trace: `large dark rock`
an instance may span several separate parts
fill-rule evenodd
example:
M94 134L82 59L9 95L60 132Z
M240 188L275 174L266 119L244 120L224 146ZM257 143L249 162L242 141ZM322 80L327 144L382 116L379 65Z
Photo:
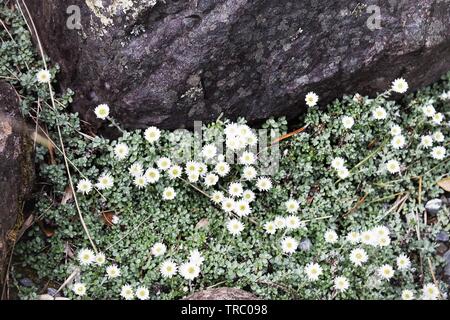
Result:
M320 106L346 93L374 94L385 90L396 77L405 77L414 89L435 81L450 68L450 6L447 0L362 0L358 1L280 0L275 1L239 0L194 0L190 1L158 0L155 6L148 0L26 0L32 14L45 49L49 56L62 67L61 85L76 90L75 109L89 120L93 120L92 108L100 103L109 103L113 108L113 114L127 127L145 127L151 124L166 128L192 126L192 120L214 120L222 113L227 117L245 116L250 121L283 115L293 118L305 109L304 97L307 92L315 90L321 97ZM379 6L381 14L381 29L370 30L374 20L372 15L363 4ZM70 29L65 25L76 26L76 16L65 13L71 4L81 8L81 30Z
M193 293L193 294L189 296L184 298L183 300L260 300L259 298L252 294L243 290L235 288L215 288L213 289L209 289Z
M4 279L7 263L6 259L8 256L11 245L17 239L20 228L21 220L23 217L22 212L26 198L31 190L34 173L34 163L32 157L33 145L31 139L25 135L28 135L20 113L17 95L12 87L0 81L0 196L0 285Z

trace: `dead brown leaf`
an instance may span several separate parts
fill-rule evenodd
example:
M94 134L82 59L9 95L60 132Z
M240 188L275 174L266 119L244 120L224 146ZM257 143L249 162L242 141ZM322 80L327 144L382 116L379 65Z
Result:
M74 258L75 255L73 250L69 244L68 242L65 242L64 248L64 252L66 256L66 257L73 258Z
M68 185L65 189L64 195L63 196L61 200L61 204L64 205L73 200L73 191L70 185Z
M115 215L116 214L112 211L103 211L102 214L102 219L106 225L111 226L113 226L113 218Z
M204 218L200 220L196 225L195 229L199 229L206 228L208 226L209 222L210 221L206 218Z
M448 192L450 192L450 177L446 177L448 178L445 178L437 182L438 186L442 188L444 190Z

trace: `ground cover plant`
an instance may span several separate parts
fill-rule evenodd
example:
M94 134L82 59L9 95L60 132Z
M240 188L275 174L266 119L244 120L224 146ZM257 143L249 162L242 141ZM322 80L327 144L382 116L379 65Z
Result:
M58 69L36 55L24 19L18 12L3 8L0 14L10 27L1 31L0 75L18 89L23 114L33 123L40 143L36 143L36 160L39 171L39 189L35 196L38 219L22 242L16 245L12 274L22 299L36 298L43 290L41 286L24 287L17 281L25 270L32 270L37 279L43 279L58 287L65 296L74 299L177 299L204 288L222 286L243 288L265 299L447 299L447 287L441 276L443 260L436 252L435 235L442 230L449 230L449 210L446 206L431 214L426 212L424 204L443 195L442 183L449 175L448 155L450 104L450 74L434 85L409 96L407 81L398 78L384 93L374 93L374 97L346 96L326 106L320 104L320 97L311 92L305 99L309 112L289 127L302 128L291 133L285 119L270 119L259 128L250 128L242 118L236 121L221 119L202 126L202 132L166 131L155 127L131 131L124 130L109 111L108 101L91 107L98 119L118 133L119 138L108 138L68 110L73 92L55 93L53 88Z

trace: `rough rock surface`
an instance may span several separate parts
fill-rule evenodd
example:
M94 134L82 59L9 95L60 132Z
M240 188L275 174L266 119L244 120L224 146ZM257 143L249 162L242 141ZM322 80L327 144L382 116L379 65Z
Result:
M213 288L215 289L210 289L197 292L189 296L184 298L183 300L260 300L259 298L252 294L243 290L234 288Z
M15 239L14 227L21 217L24 202L31 189L34 173L34 163L32 159L32 142L24 135L26 131L23 127L23 122L18 103L17 96L12 87L3 82L0 82L0 196L0 284L3 280L6 265L5 260L9 254L10 245Z
M361 93L373 95L388 88L392 80L398 77L405 77L414 89L435 81L450 68L450 6L447 0L362 0L358 1L338 0L329 1L309 0L302 1L286 0L271 1L255 0L194 0L190 1L160 0L69 0L47 1L26 0L36 24L47 54L62 66L62 87L76 90L75 110L80 112L87 120L93 120L92 108L102 102L112 106L114 116L126 127L142 128L151 124L166 128L192 127L192 120L215 120L221 113L230 118L244 116L251 122L282 114L294 119L305 109L304 97L307 92L315 90L321 97L320 106L345 94ZM376 9L370 5L377 5L380 10L380 29L368 28L376 25ZM77 9L70 4L80 8L80 27L77 31Z

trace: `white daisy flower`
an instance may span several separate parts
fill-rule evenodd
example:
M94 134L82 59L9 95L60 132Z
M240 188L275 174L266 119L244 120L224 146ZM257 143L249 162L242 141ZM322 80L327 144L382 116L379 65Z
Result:
M207 174L204 180L205 185L209 187L216 185L219 179L219 177L217 175L210 173L211 174Z
M277 228L274 222L270 221L271 222L266 222L264 225L264 229L268 235L269 233L270 235L275 234Z
M228 174L230 170L230 166L225 162L218 162L215 167L215 171L219 176L224 177Z
M345 116L343 117L342 118L342 123L344 127L344 128L349 129L351 129L353 127L354 123L354 118L349 116Z
M226 143L226 147L230 150L234 151L238 150L242 148L242 145L236 137L231 137L233 138L227 138Z
M189 261L189 262L194 264L200 267L203 263L205 259L204 258L201 253L200 253L198 249L195 249L190 252Z
M203 176L207 174L208 168L207 170L207 165L204 163L198 163L198 171L199 175Z
M108 174L104 174L98 179L98 183L96 185L97 188L101 190L105 190L110 188L112 187L114 183L114 179Z
M114 264L109 266L106 269L107 277L110 279L119 277L121 274L120 268L118 267L116 267L118 266Z
M149 290L145 287L140 287L138 288L137 289L135 294L136 296L139 300L148 300L149 298Z
M239 135L235 138L237 141L237 150L244 150L247 146L247 140L248 140L247 136L248 134L246 135Z
M176 264L170 260L165 260L161 265L160 270L161 276L162 274L163 278L172 278L177 272L178 268Z
M233 220L228 221L226 226L228 230L232 235L236 236L240 234L244 228L244 226L240 221L236 219L231 219Z
M261 177L257 180L256 187L257 187L259 191L269 191L272 187L272 183L270 179L271 178L265 177Z
M426 300L437 300L439 296L439 290L435 284L431 283L428 283L424 285L423 290L423 299Z
M385 247L390 245L391 241L390 237L387 235L384 235L380 236L376 236L375 239L375 245L381 247Z
M345 160L344 159L340 157L337 157L333 159L331 163L332 168L336 169L337 170L343 168L345 164Z
M381 236L389 236L390 234L390 229L385 226L378 226L374 228L372 230L376 235Z
M282 229L286 227L286 223L285 218L281 217L282 216L279 216L275 217L274 223L277 229Z
M134 293L132 287L130 285L126 284L127 285L122 286L120 296L127 300L132 300L134 297Z
M163 192L163 199L166 200L172 200L176 197L176 193L174 189L175 188L170 187L166 187Z
M109 116L110 110L109 106L106 104L101 104L97 106L94 111L95 114L98 119L104 120Z
M285 237L281 242L281 246L284 253L288 254L292 254L293 253L297 250L298 246L298 241L291 237Z
M365 250L360 248L356 248L352 250L350 254L350 261L356 266L360 266L364 263L367 262L368 258L367 254Z
M400 149L404 147L406 143L404 136L400 135L398 135L392 138L391 144L394 149Z
M95 255L93 251L89 249L83 249L79 251L78 255L78 259L81 265L88 265L92 264L95 260Z
M444 115L443 117L442 113L435 113L432 118L434 124L439 125L440 125L443 120L444 120Z
M243 176L245 180L252 180L256 178L257 174L257 173L256 169L252 166L245 166L243 170Z
M296 213L298 211L299 207L299 202L293 199L289 199L289 200L285 202L286 211L289 213Z
M430 135L426 135L421 137L421 145L425 147L426 148L432 147L433 143L433 137Z
M144 136L146 140L150 143L153 143L159 140L161 135L161 131L156 127L153 126L148 128L144 131Z
M390 279L394 276L394 272L393 267L388 264L386 264L382 266L378 269L378 275L383 279L389 280Z
M177 165L172 165L168 170L168 172L169 178L173 180L174 179L179 178L182 174L182 169L181 167Z
M402 296L401 294L402 300L414 300L414 293L413 291L408 289L404 289L402 292Z
M252 130L251 129L248 125L243 124L239 126L238 131L238 135L245 138L251 135L252 134Z
M258 141L258 140L257 136L253 133L250 134L246 137L247 141L246 139L247 145L248 145L252 147L256 145Z
M142 176L143 174L143 168L141 163L139 162L135 162L134 164L130 166L129 171L129 172L133 177Z
M200 272L200 267L195 264L188 262L189 263L185 263L180 266L179 271L180 275L187 280L192 280L199 276Z
M229 186L228 191L231 196L235 197L239 197L241 196L243 192L243 188L241 183L231 183Z
M143 176L136 176L133 181L134 185L138 187L138 189L144 188L147 184L147 179Z
M375 120L382 120L386 119L387 115L387 114L386 110L382 107L377 107L374 111L373 109L372 115Z
M297 229L300 227L301 223L299 218L298 217L294 215L291 215L285 218L285 225L287 229L291 229L292 230Z
M244 165L253 165L256 161L256 157L252 152L248 152L246 151L245 153L244 151L239 159L240 163Z
M83 296L86 294L87 288L86 290L86 285L83 283L79 283L79 282L74 284L72 289L75 294L79 296Z
M400 78L393 81L391 90L398 93L405 93L408 89L408 85L404 78Z
M231 198L224 198L222 201L222 210L224 210L226 212L230 212L234 210L235 206L235 201Z
M339 291L342 292L346 291L349 287L349 282L347 278L343 276L339 276L334 279L334 288Z
M92 189L92 183L87 179L83 179L79 181L77 185L77 191L84 194L88 194Z
M361 243L373 246L377 244L377 240L378 236L373 230L369 230L361 233L360 238Z
M161 243L155 243L151 248L151 252L155 257L163 255L167 250L167 248L165 244Z
M235 123L230 123L225 127L224 132L227 137L233 137L237 135L239 130L239 125Z
M426 105L422 107L422 111L426 117L433 117L436 113L435 108L430 104L428 105Z
M347 234L346 239L347 241L353 244L356 244L360 242L360 234L358 232L352 231Z
M317 281L321 274L322 276L323 271L320 265L316 263L308 263L305 268L305 272L307 276L310 281Z
M253 191L249 190L245 190L242 195L242 199L249 203L253 202L255 199L255 195Z
M446 156L446 150L445 148L441 146L438 146L433 148L431 154L433 159L441 160L445 158Z
M115 146L114 151L115 155L118 160L122 160L126 158L129 153L129 149L127 145L123 143L120 143Z
M188 161L185 166L185 170L188 175L192 173L199 174L199 164L197 162L193 161Z
M386 163L386 167L387 171L391 173L392 174L399 173L400 171L400 165L398 161L396 160L390 160Z
M39 70L37 74L36 73L36 78L39 83L49 83L51 79L51 75L49 71L47 70Z
M247 201L243 200L240 200L235 202L234 211L237 215L241 217L243 216L247 216L251 213L251 209L249 204Z
M159 179L160 178L160 174L158 170L155 168L148 168L145 172L145 174L144 175L147 182L152 184L156 183Z
M200 176L198 172L192 172L188 174L188 178L189 182L194 183L196 183L199 179Z
M207 159L211 159L215 157L217 153L217 147L213 144L207 144L209 145L205 145L202 149L202 156Z
M313 92L310 92L306 95L305 100L306 104L310 107L312 107L316 106L319 99L318 95Z
M401 135L402 131L401 127L398 125L393 125L390 130L390 134L395 137L396 136Z
M101 265L102 265L106 262L106 258L104 253L101 252L95 255L95 260L96 264L100 266Z
M433 139L437 142L442 143L440 142L444 142L445 138L441 131L436 131L433 135Z
M219 191L215 191L211 196L211 200L215 203L218 204L222 202L224 198L224 196L223 192Z
M327 243L329 243L333 244L337 242L338 241L338 237L337 233L333 230L327 230L324 235L324 238Z
M411 265L411 261L410 260L405 254L402 254L398 256L396 260L398 270L405 270L409 269Z
M157 165L159 169L164 171L168 170L171 166L171 161L170 159L166 157L162 157L157 161Z
M350 174L349 170L347 168L343 167L338 169L337 170L337 174L340 179L346 179Z

